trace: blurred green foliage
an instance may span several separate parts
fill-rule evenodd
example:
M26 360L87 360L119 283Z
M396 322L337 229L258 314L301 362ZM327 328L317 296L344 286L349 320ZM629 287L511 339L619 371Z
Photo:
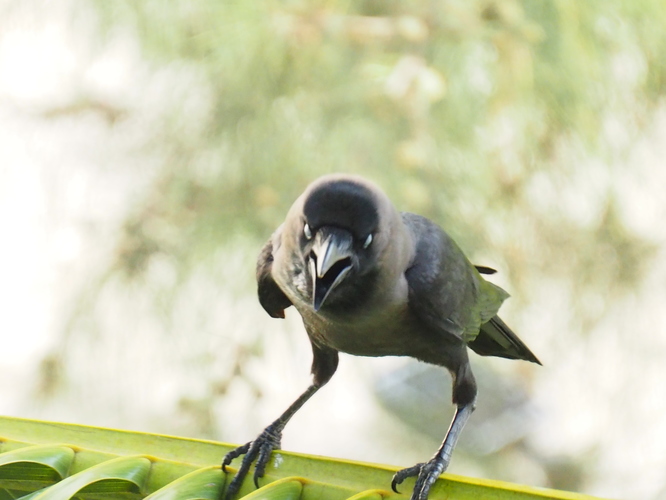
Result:
M615 210L613 187L605 178L591 177L594 215L584 223L560 210L556 193L550 206L534 207L542 189L565 192L571 187L583 160L592 157L611 163L613 154L603 123L616 115L629 122L626 133L635 134L645 122L647 108L662 95L666 81L666 22L664 10L658 1L488 0L466 1L283 1L249 2L119 0L97 4L109 31L118 26L131 27L155 67L172 67L175 75L192 73L204 106L194 107L190 101L173 102L155 136L156 145L164 151L164 166L151 194L127 223L118 255L120 266L131 274L139 273L154 252L167 252L194 265L239 234L265 239L280 222L289 205L310 181L326 172L347 171L372 177L385 188L399 209L419 212L438 221L467 248L493 248L507 260L518 288L523 266L533 266L556 274L565 269L584 276L583 285L600 280L632 282L639 277L650 246L626 231ZM612 270L594 258L601 246L608 255L622 250L624 257ZM588 247L591 254L556 255ZM579 154L562 159L563 145Z
M110 42L129 33L140 45L143 64L177 90L170 102L159 101L159 115L142 121L150 126L148 149L160 162L159 171L123 226L111 270L86 290L64 333L86 338L105 317L98 303L114 293L161 317L159 335L171 335L169 348L180 331L189 343L226 335L224 349L201 347L206 356L188 366L202 388L213 358L226 368L208 381L209 393L184 397L181 413L197 414L207 435L217 435L211 404L224 396L248 359L261 358L265 328L250 324L249 314L213 316L222 301L233 307L251 279L253 258L307 184L322 174L341 171L364 175L381 184L398 209L424 214L442 225L476 263L498 268L514 298L506 304L523 312L532 331L523 338L553 344L541 359L557 358L638 285L650 267L656 243L627 220L623 180L630 176L632 148L652 127L666 88L666 10L659 0L382 0L338 1L97 0L103 36ZM568 460L551 464L552 486L582 488L584 465L574 473ZM201 285L203 274L227 293L221 297ZM133 120L143 109L123 109L116 120ZM44 380L56 379L57 359L46 365ZM108 330L111 338L125 330L114 323ZM119 275L127 278L131 286L117 286ZM184 309L196 319L186 324ZM150 79L141 74L137 86ZM117 316L132 317L124 308ZM499 454L497 463L511 463Z

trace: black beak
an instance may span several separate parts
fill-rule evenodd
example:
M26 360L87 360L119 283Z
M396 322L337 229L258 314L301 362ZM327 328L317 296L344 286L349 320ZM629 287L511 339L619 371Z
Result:
M352 252L353 238L348 232L335 228L321 228L317 232L310 256L309 262L313 283L313 308L318 311L329 295L343 280L352 267Z

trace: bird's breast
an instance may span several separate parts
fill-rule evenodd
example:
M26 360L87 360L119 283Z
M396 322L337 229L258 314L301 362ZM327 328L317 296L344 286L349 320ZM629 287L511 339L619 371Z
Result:
M418 326L411 314L406 303L396 303L372 310L366 310L350 316L337 316L324 313L315 313L309 310L301 312L308 334L316 342L353 355L368 356L411 355L416 344L421 344L419 340L423 332Z

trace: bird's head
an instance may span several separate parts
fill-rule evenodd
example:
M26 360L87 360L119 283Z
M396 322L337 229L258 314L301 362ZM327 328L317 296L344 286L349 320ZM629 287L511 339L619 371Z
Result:
M377 266L378 234L380 227L380 202L373 186L365 181L351 177L326 177L311 185L304 195L300 225L299 249L304 265L304 271L311 286L311 304L316 311L353 305L370 285Z

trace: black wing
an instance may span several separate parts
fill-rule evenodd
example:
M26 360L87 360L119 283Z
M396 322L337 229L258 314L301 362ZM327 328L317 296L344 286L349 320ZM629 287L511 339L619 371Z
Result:
M410 290L410 306L426 324L456 335L465 341L470 348L480 355L519 359L541 364L537 358L517 336L496 314L502 301L509 295L498 287L484 280L478 273L491 274L494 270L481 266L472 266L459 248L448 235L428 219L404 212L403 219L414 235L416 246L416 255L412 266L405 272Z
M409 288L409 302L410 308L422 322L433 330L442 334L451 334L463 341L466 328L471 318L470 314L476 302L473 282L470 275L475 271L462 252L448 235L438 226L426 218L409 213L402 213L403 222L409 228L415 244L415 254L410 267L404 272Z
M293 304L291 302L274 280L272 275L273 253L273 238L272 236L262 249L259 255L256 268L256 275L258 287L258 294L259 302L271 317L278 318L285 318L284 310Z

